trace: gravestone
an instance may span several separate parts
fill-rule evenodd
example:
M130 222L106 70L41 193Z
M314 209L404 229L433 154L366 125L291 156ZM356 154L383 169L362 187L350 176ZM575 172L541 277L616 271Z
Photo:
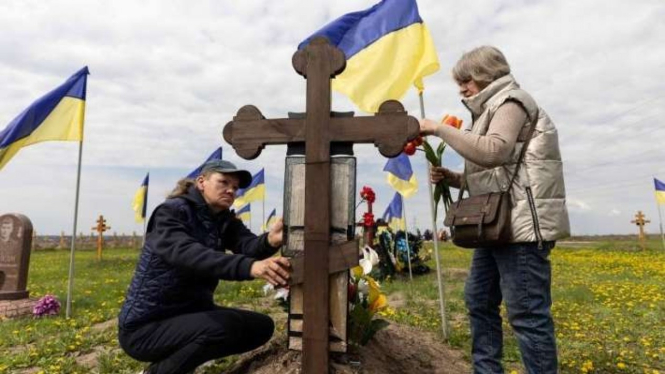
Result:
M30 292L26 289L32 241L32 225L30 221L26 216L19 214L5 214L0 217L0 300L14 300L27 298Z

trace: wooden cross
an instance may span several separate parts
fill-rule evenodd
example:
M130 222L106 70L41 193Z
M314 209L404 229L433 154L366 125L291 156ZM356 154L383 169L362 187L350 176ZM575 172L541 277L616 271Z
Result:
M103 233L111 229L111 227L106 225L106 221L103 216L104 215L100 215L97 221L97 225L91 229L97 231L98 235L97 242L97 254L98 260L101 260L102 255L103 237Z
M329 273L341 271L333 267L349 268L358 264L358 242L353 241L334 246L330 246L330 148L331 142L372 143L378 147L380 153L387 157L397 156L402 150L406 142L417 137L419 132L419 123L414 117L408 116L402 105L396 101L388 101L383 103L374 117L349 117L331 118L331 79L344 70L346 62L343 52L329 44L326 38L314 38L308 46L292 55L292 64L295 70L307 80L305 119L266 119L256 107L249 105L242 107L231 122L224 127L223 134L225 141L232 145L238 155L246 159L256 159L265 145L305 142L305 209L304 258L303 262L293 261L292 283L297 281L299 273L304 278L303 338L302 371L306 374L329 373ZM339 259L344 253L355 253L354 265Z
M645 246L645 240L646 238L644 230L644 226L648 223L650 223L650 220L645 220L646 217L644 215L642 211L638 211L638 212L635 216L635 220L630 221L633 223L637 225L639 229L639 234L638 239L641 241L643 249Z

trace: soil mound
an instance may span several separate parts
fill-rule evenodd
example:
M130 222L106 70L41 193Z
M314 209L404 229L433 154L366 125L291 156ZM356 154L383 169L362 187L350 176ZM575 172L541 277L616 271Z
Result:
M411 327L391 323L388 327L378 332L373 339L367 346L358 348L355 352L343 355L331 354L331 373L338 374L401 374L408 373L431 374L458 374L470 372L470 366L464 359L462 352L451 349L436 339L432 334L421 331ZM226 373L233 374L242 374L246 373L261 374L300 374L301 353L287 350L284 337L277 337L261 349L242 355L239 359Z

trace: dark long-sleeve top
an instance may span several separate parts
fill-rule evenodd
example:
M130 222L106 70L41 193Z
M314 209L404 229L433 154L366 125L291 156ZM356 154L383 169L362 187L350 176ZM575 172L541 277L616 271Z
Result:
M278 250L269 245L266 234L256 236L229 210L213 215L197 188L191 187L184 195L167 200L154 211L148 226L146 241L119 317L120 328L134 328L151 321L189 312L204 310L214 307L213 294L220 280L252 280L250 272L253 262L273 255Z

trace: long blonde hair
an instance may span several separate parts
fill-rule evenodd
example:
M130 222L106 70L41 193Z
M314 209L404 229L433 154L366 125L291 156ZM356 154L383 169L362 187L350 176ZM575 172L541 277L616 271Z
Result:
M188 178L181 178L177 183L175 187L167 197L168 198L172 198L180 196L186 194L188 189L196 184L196 179ZM214 171L205 171L199 175L207 180Z

